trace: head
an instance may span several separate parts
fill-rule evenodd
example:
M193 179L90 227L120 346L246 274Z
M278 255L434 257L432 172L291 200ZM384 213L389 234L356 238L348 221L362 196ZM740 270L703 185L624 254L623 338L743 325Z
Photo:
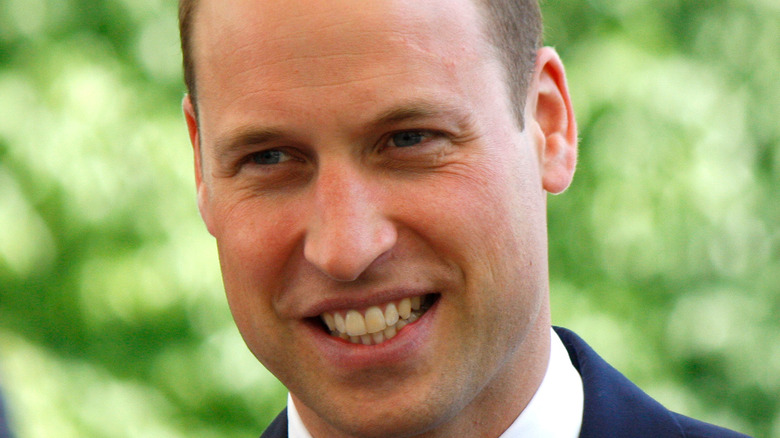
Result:
M494 24L495 9L467 0L412 1L310 0L265 1L199 0L183 26L191 92L197 92L197 113L193 94L184 99L184 110L194 151L199 209L209 231L216 238L228 302L237 325L251 352L288 387L305 424L317 436L457 436L479 426L480 434L498 436L522 410L539 385L548 360L549 326L546 218L546 193L563 191L571 181L576 153L576 130L561 62L552 49L536 49L530 65L515 73L506 64L514 57L499 49L496 35L519 23L502 16L502 25Z

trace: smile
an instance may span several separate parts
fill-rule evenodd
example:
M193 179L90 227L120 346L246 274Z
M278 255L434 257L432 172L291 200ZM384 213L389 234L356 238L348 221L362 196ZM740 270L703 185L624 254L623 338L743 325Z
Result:
M396 301L390 302L380 306L372 306L362 310L349 309L344 311L326 312L319 316L332 336L337 337L355 344L376 345L391 339L403 328L419 319L434 303L438 295L429 294L424 296L409 297Z

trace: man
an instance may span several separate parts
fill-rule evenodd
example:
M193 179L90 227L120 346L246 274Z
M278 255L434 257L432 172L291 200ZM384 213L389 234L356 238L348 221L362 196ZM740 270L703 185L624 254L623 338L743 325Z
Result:
M228 301L237 325L252 353L289 388L288 408L263 436L363 437L634 436L732 436L729 432L665 411L600 360L579 338L567 331L551 332L550 323L546 225L546 194L564 191L572 179L576 158L577 131L562 64L554 50L540 47L541 22L535 1L501 2L471 0L389 1L329 0L242 1L182 0L180 14L188 94L183 105L194 153L199 210L209 231L216 238Z

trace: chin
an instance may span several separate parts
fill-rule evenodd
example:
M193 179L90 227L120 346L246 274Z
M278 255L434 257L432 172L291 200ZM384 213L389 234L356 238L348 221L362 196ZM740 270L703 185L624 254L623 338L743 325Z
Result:
M369 396L355 397L346 395L341 402L335 400L331 403L319 403L320 420L324 419L325 427L319 432L325 436L332 434L338 436L345 434L350 437L377 438L413 437L425 434L443 426L454 418L464 408L452 394L444 394L432 387L433 391L420 391L396 390L384 397L374 392ZM311 428L316 437L318 428ZM305 411L298 409L303 417ZM373 397L373 401L364 398ZM324 424L320 421L316 421L320 425ZM313 424L310 420L307 425Z

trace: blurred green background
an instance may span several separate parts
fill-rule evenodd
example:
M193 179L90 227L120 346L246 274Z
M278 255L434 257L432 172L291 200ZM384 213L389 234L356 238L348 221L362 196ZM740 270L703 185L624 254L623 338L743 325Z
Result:
M0 0L0 377L17 437L256 437L285 403L285 390L251 356L234 328L224 298L213 241L202 225L195 206L190 149L179 105L183 94L174 0ZM780 197L780 3L775 0L547 1L544 6L547 42L557 47L566 62L582 138L579 170L571 190L550 200L553 321L577 331L615 366L670 408L760 437L780 437Z

